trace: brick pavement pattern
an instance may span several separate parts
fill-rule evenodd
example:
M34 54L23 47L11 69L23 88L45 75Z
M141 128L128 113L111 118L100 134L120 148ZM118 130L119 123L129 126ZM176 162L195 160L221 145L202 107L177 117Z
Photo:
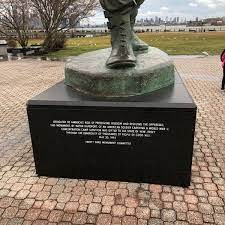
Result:
M225 224L225 92L219 91L222 75L222 71L218 57L175 59L176 66L198 106L198 112L192 171L192 182L189 188L131 183L123 182L59 179L36 176L33 159L26 112L26 101L32 97L40 93L57 82L63 80L64 63L33 60L28 59L19 61L5 62L0 62L0 225L56 225L89 224L108 225L112 224L133 225L153 225L163 224L168 225L173 224L177 225L196 224Z

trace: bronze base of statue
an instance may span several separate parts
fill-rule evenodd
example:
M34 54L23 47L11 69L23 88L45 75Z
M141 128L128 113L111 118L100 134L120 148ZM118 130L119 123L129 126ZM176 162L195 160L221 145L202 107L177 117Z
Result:
M105 59L110 55L111 49L105 49L83 54L73 58L66 64L65 75L65 83L76 90L91 96L112 97L124 97L140 95L152 92L174 84L174 67L173 63L167 54L156 48L149 47L149 50L138 54L135 57L135 67L128 67L132 63L125 60L117 64L116 59L112 64L114 68L112 69L105 65ZM114 59L111 52L111 57L108 59Z

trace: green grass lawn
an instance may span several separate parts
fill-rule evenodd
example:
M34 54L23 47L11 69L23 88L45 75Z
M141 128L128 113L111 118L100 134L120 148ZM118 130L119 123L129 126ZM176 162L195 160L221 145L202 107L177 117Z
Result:
M208 52L211 55L217 55L221 53L222 49L225 49L225 32L218 32L196 33L192 33L184 32L174 33L144 33L139 35L144 41L150 45L161 49L171 55L195 55L200 54L204 51ZM48 56L53 57L60 57L75 56L86 52L95 50L110 47L110 40L109 36L102 36L104 37L84 38L75 38L67 40L67 45L65 49L55 52L49 53ZM41 40L33 40L29 43L41 43Z

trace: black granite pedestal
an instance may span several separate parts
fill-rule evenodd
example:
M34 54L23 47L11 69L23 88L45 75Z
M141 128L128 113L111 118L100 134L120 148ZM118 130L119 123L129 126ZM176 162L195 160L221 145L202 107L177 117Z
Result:
M177 74L175 85L153 93L152 94L128 98L100 99L79 94L61 82L29 101L27 107L37 175L86 179L98 179L166 184L180 186L189 186L190 182L196 114L196 107L179 76Z

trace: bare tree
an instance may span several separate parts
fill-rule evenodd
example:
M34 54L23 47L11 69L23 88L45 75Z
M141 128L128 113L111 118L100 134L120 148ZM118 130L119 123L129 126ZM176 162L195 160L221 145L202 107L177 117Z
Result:
M29 20L30 6L30 1L28 0L0 0L0 33L6 36L7 37L9 37L10 32L15 32L16 34L16 38L19 43L22 47L26 47L28 44L29 36L28 38L29 24Z
M65 32L71 27L75 27L77 23L81 20L90 16L95 8L98 7L98 0L32 0L33 6L37 11L39 15L42 22L43 27L46 33L46 35L43 46L48 50L50 50L54 47L54 43L59 35ZM62 22L66 20L68 22Z

